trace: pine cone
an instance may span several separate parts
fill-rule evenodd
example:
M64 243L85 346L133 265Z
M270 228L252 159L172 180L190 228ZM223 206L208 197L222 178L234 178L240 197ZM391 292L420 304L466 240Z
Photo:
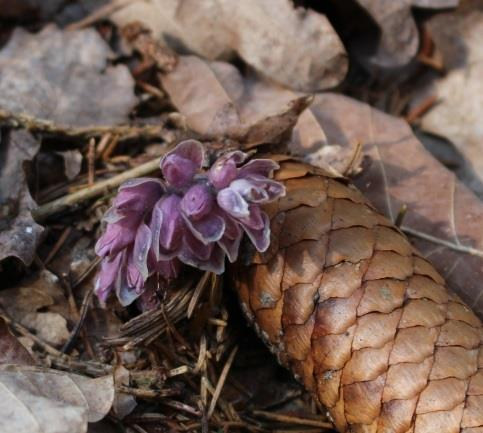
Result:
M271 219L271 247L266 253L253 255L245 249L246 260L231 270L244 312L282 364L289 367L321 404L327 408L337 429L342 432L387 433L483 433L483 355L481 322L463 301L445 287L443 278L410 244L404 235L389 221L377 212L356 188L317 169L288 159L278 158L281 166L275 177L286 184L287 195L265 208Z

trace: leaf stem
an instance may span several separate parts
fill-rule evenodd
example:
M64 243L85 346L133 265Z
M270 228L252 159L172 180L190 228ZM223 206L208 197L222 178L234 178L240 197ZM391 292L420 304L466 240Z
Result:
M450 249L455 251L464 253L483 258L483 251L469 246L455 244L455 243L441 239L423 232L418 231L413 229L406 226L401 227L401 229L404 232L415 237L440 245L444 246Z

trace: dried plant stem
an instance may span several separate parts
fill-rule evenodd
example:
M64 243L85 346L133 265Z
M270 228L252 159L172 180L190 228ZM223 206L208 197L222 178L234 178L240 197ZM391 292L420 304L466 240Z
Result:
M87 292L84 297L79 314L79 318L77 322L68 339L62 348L61 352L66 353L70 351L81 329L87 315L89 304L94 292L94 287L91 287Z
M132 395L139 398L150 399L154 399L170 397L175 397L180 395L180 391L176 389L169 389L157 390L136 388L122 385L119 385L117 388L118 391Z
M222 390L228 374L238 349L237 345L231 352L223 368L214 391L213 395L208 411L207 416L209 420L214 411Z
M47 265L55 256L62 247L66 241L70 234L73 228L69 226L64 229L64 230L52 249L48 255L44 262L44 265Z
M436 237L413 229L406 226L402 226L401 229L404 232L412 236L440 245L444 246L452 250L476 256L483 258L483 251L472 247L456 243L442 239Z
M261 417L268 420L289 424L308 426L328 429L332 429L333 425L329 422L320 421L313 419L303 418L292 416L280 414L274 412L270 412L257 410L252 412L253 416Z
M33 117L23 113L14 113L0 109L0 124L6 125L18 129L25 129L31 132L36 132L72 138L81 139L99 138L108 133L118 136L119 140L139 139L150 140L162 138L165 132L164 124L156 125L133 126L129 125L107 126L73 127L58 125L50 121Z
M111 190L117 187L127 180L132 178L146 175L154 171L159 168L160 157L127 171L103 181L97 182L91 186L67 195L41 206L32 212L35 219L40 222L52 215L65 210L72 206L93 198L106 194Z

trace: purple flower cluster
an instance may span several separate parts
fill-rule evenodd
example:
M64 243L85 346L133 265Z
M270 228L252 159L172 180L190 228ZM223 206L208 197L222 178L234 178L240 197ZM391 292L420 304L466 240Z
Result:
M270 226L268 217L259 206L272 201L286 194L283 185L269 177L278 166L274 161L267 159L255 159L245 162L249 155L240 151L233 151L222 156L206 171L202 171L205 158L204 145L192 139L179 144L161 160L161 169L164 180L149 178L132 179L121 186L118 194L104 218L108 226L96 245L96 254L103 258L97 281L96 292L101 300L105 300L110 292L114 290L123 305L128 305L143 293L145 281L152 275L156 274L167 281L176 277L183 263L204 270L220 274L224 271L225 256L232 262L236 261L242 236L245 232L258 251L263 252L268 248L270 240Z

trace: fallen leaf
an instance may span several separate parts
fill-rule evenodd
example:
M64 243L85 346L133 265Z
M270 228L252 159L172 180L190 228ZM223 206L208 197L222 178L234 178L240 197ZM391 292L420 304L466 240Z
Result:
M99 421L110 411L114 398L114 383L111 375L93 379L78 375L59 371L28 366L14 365L0 365L0 396L2 403L0 407L0 432L33 433L58 432L82 433L87 430L87 423Z
M15 288L8 289L0 291L0 303L10 317L17 322L31 330L35 331L36 335L48 343L58 347L66 341L69 336L69 332L67 327L68 307L57 277L48 271L44 270L38 274L28 279Z
M79 150L68 150L66 151L60 151L55 153L59 154L63 158L64 164L64 171L67 179L72 180L79 174L81 170L83 157Z
M19 28L15 29L9 41L0 52L0 107L15 113L26 113L38 118L50 120L60 125L77 126L109 125L125 122L129 113L137 102L134 92L134 81L125 65L109 66L108 61L113 54L107 44L94 29L89 29L74 31L61 31L51 24L36 34L31 34Z
M4 319L0 317L0 364L10 364L29 365L33 365L34 361L28 351L10 331Z
M0 136L0 243L0 261L10 256L16 257L26 264L30 264L33 260L36 248L40 240L43 228L32 219L31 211L36 205L29 192L23 167L24 163L33 159L39 149L40 145L30 134L24 131L9 131Z
M310 108L303 112L293 130L290 148L306 155L306 159L323 167L335 165L336 171L342 171L350 165L358 145L362 145L365 160L360 175L353 180L378 209L394 221L404 204L408 209L402 228L413 234L413 242L434 264L447 280L449 284L479 315L483 316L483 235L482 219L483 203L425 150L406 122L373 109L368 105L338 94L317 94ZM221 135L225 132L229 135L242 119L263 117L279 102L288 100L295 94L262 81L246 80L231 66L223 63L200 64L200 60L191 60L191 77L185 76L185 90L166 88L178 110L187 118L188 125L198 132L215 131ZM220 70L224 71L230 80L222 78Z
M287 0L269 0L219 1L201 2L194 0L150 0L141 2L133 2L112 15L111 19L121 27L133 21L140 21L148 28L152 30L155 37L162 38L163 42L180 53L192 52L211 60L232 58L237 55L260 73L291 88L310 92L333 87L342 81L347 71L347 61L344 47L326 17L309 9L296 8Z
M261 84L257 81L244 81L235 67L225 62L207 62L195 56L181 56L174 70L167 74L161 75L162 84L173 102L186 118L187 124L190 128L208 138L227 137L252 145L265 142L270 143L274 141L285 131L291 128L309 102L306 96L294 93L288 90L284 91L281 87Z
M115 396L112 409L118 418L122 419L132 412L137 405L137 403L135 399L132 395L120 392L117 392ZM114 373L114 378L116 385L130 386L130 374L128 369L120 365L115 368Z
M356 47L357 55L362 55L363 61L367 62L370 67L389 68L398 68L404 66L415 58L419 45L419 39L418 30L412 14L412 7L431 9L439 9L455 7L458 5L458 0L401 0L397 1L379 0L356 0L360 4L379 26L381 34L376 49L366 40L364 35L357 35L360 40Z
M457 14L446 14L434 17L427 24L431 34L437 46L441 50L445 64L451 69L446 75L430 82L417 93L422 97L429 94L437 96L439 102L422 118L421 126L424 131L444 137L452 142L467 161L466 171L472 170L476 176L469 186L479 194L483 194L483 130L481 121L483 114L483 1L473 2L472 7Z

